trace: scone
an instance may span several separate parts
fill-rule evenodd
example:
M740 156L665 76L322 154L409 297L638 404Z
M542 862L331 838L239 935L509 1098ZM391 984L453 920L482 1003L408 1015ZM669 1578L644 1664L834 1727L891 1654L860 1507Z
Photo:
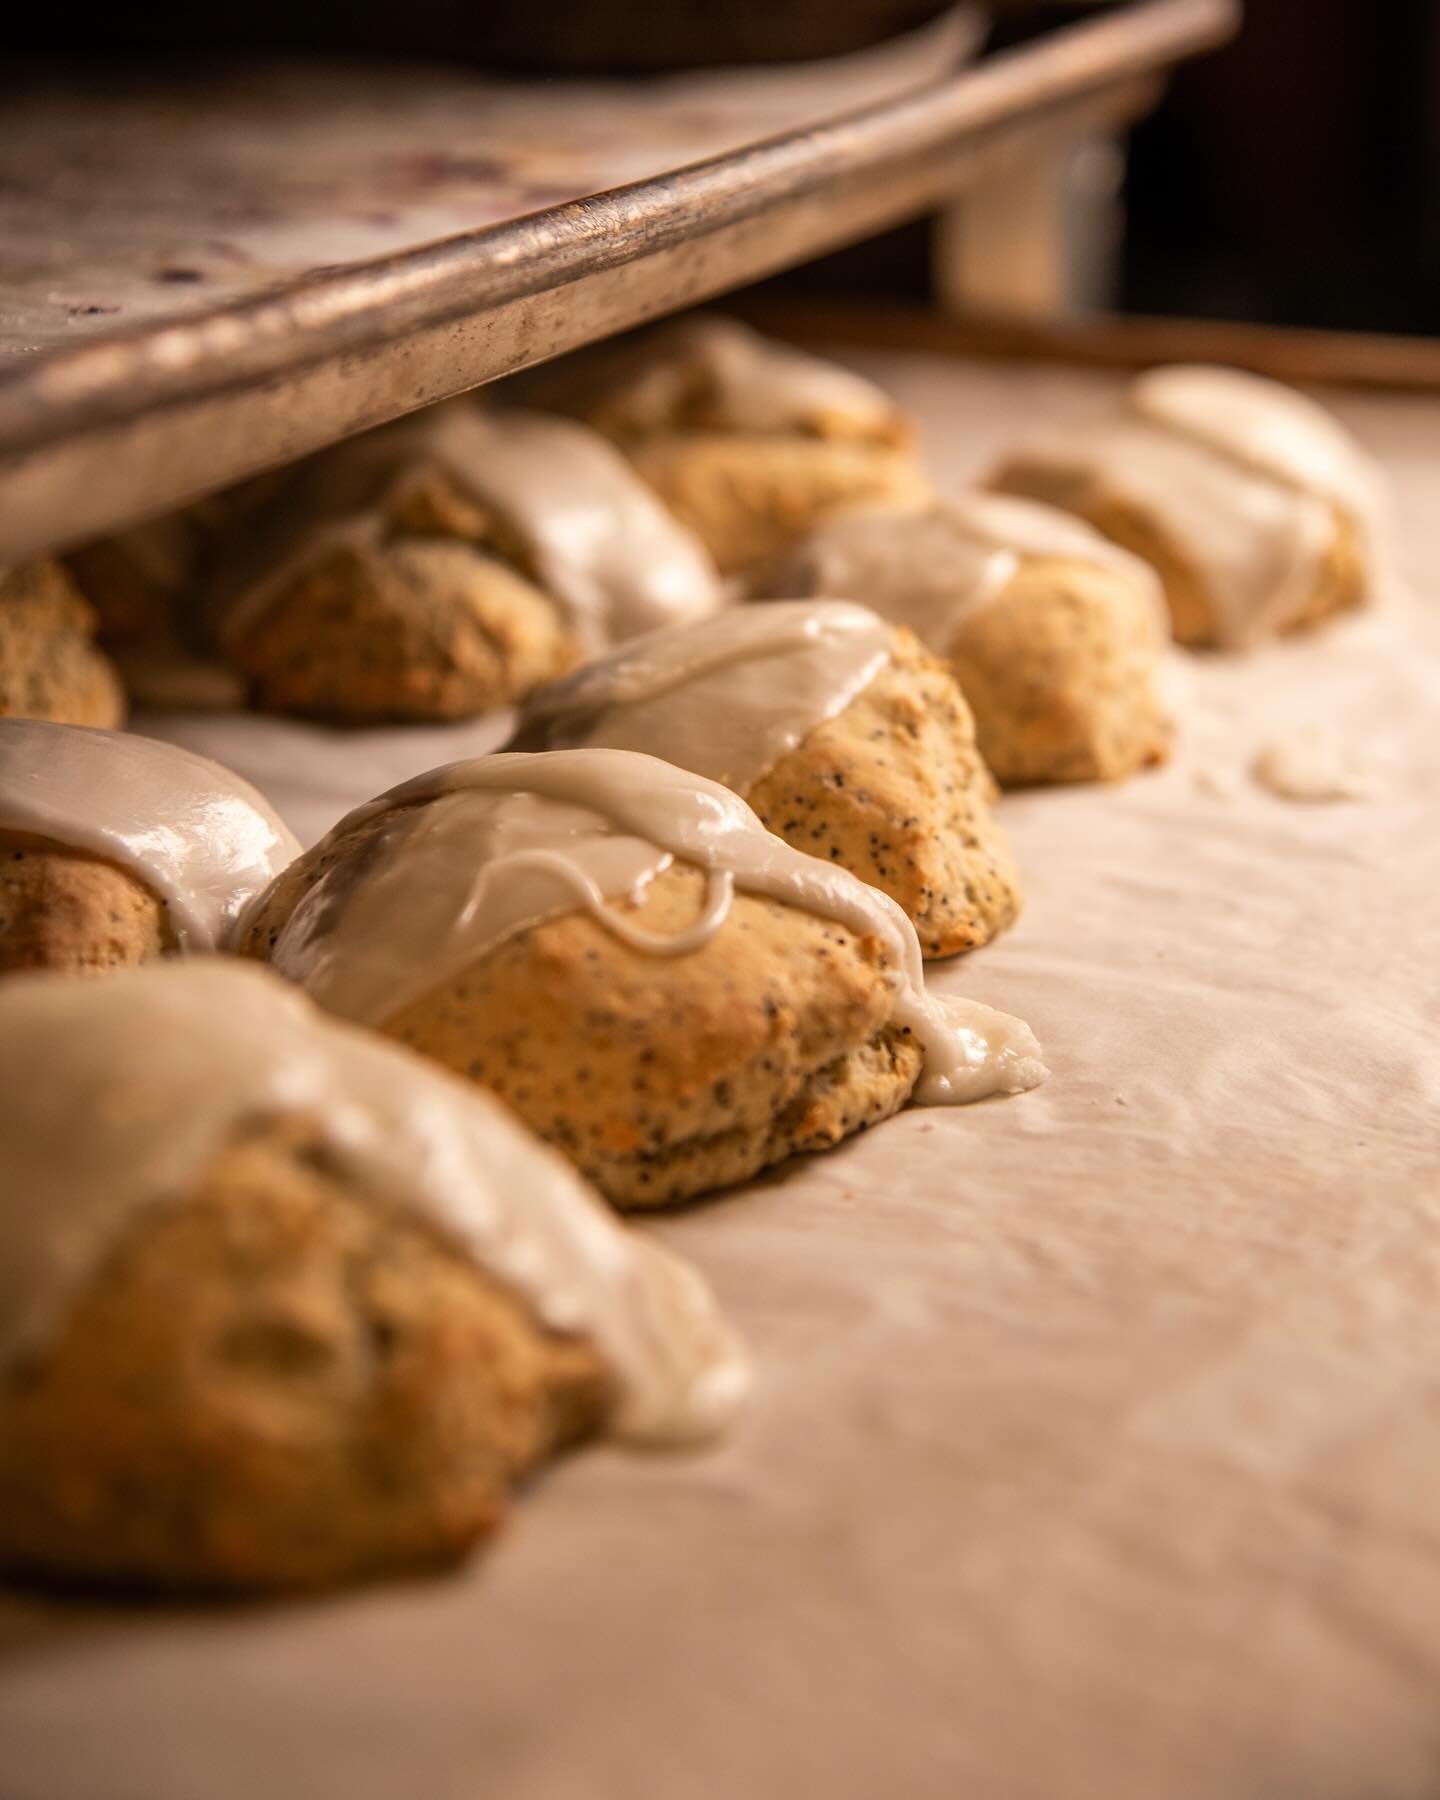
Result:
M267 477L238 489L204 499L170 513L86 543L66 552L64 563L97 614L102 640L115 649L169 639L174 634L176 606L195 591L207 558L228 523L243 516L249 508L244 497L254 490L262 494L275 478Z
M820 1149L891 1114L911 1096L954 1102L1032 1086L1043 1074L1033 1036L1020 1022L966 1002L940 1002L926 993L915 930L893 901L834 863L803 855L773 835L732 791L646 755L597 749L497 755L433 771L356 810L278 880L251 912L239 948L268 959L330 1010L388 1033L496 1092L622 1207L654 1206L738 1181L795 1152Z
M86 543L64 554L64 564L99 618L99 638L116 663L133 705L192 711L232 710L244 705L244 690L208 635L200 598L214 559L227 538L235 539L285 476L271 472L157 518Z
M293 835L250 784L202 756L143 737L26 720L0 720L0 973L42 968L73 974L100 972L166 955L221 949L242 910L300 851Z
M1121 778L1167 757L1173 728L1160 692L1161 661L1170 640L1164 600L1154 571L1077 519L1051 507L998 494L970 493L910 515L871 509L821 525L788 555L758 574L753 587L758 598L842 593L853 596L889 620L907 626L951 666L973 714L980 752L1003 786Z
M1018 879L1007 841L990 808L995 788L976 748L971 715L945 666L926 653L907 629L896 630L862 606L815 599L765 607L737 607L700 623L653 633L531 697L513 745L521 749L601 747L647 752L724 784L744 797L765 826L801 851L837 863L889 894L909 917L927 957L947 956L983 945L1013 921L1019 910Z
M0 1565L29 1574L175 1590L259 1591L314 1587L454 1561L499 1522L515 1479L569 1441L599 1430L654 1444L700 1438L722 1425L744 1390L744 1363L697 1276L617 1226L566 1166L484 1096L392 1044L329 1020L264 970L219 958L125 972L97 985L32 974L0 986Z
M462 718L512 701L588 656L661 623L703 615L720 603L718 576L699 543L666 513L610 444L576 423L518 411L489 413L462 401L428 411L335 447L301 465L217 563L205 600L228 658L261 708L343 721Z
M1185 644L1240 648L1362 605L1375 589L1383 546L1384 492L1379 473L1337 421L1306 398L1278 384L1233 369L1175 365L1139 377L1111 413L1038 435L1005 458L989 485L1071 511L1154 566L1164 585L1176 639Z
M120 680L110 660L94 643L96 624L94 613L59 563L49 559L37 559L0 571L0 717L39 719L109 728L123 724L126 703Z
M863 503L922 504L931 489L913 450L913 430L901 410L871 382L819 357L768 340L735 321L705 316L681 320L634 340L570 358L532 378L528 392L537 403L575 414L616 441L674 514L705 542L723 573L735 574L779 553L820 519Z

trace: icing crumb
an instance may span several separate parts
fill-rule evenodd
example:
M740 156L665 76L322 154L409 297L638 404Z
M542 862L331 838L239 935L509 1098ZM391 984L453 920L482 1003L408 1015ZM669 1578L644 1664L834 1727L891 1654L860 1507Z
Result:
M1198 768L1193 773L1193 782L1196 790L1210 797L1227 800L1235 798L1240 788L1240 776L1234 769L1206 765Z
M1251 762L1252 779L1280 798L1303 803L1320 803L1371 798L1380 790L1375 775L1360 765L1346 747L1331 735L1314 728L1298 730L1262 745Z

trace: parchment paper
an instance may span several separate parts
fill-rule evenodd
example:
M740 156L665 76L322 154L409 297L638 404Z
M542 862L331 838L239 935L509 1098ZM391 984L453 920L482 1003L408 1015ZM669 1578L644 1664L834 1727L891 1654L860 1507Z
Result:
M1031 793L1003 803L1025 874L1027 911L1013 934L937 978L1032 1021L1054 1072L1038 1093L961 1111L910 1113L842 1149L652 1227L703 1267L750 1338L759 1376L749 1417L715 1452L670 1460L585 1450L534 1484L502 1538L457 1576L269 1610L178 1614L8 1599L0 1607L0 1793L8 1800L390 1800L872 1800L1433 1796L1440 1786L1440 607L1423 590L1440 568L1440 408L1394 399L1339 407L1394 470L1414 599L1307 641L1239 659L1186 662L1186 738L1172 768L1119 788ZM167 729L230 757L312 836L341 805L498 728L320 741L300 727L194 719ZM1030 422L1094 404L1103 381L880 355L855 360L920 410L947 481ZM1383 779L1377 798L1308 808L1261 791L1243 773L1255 749L1282 730L1321 721Z

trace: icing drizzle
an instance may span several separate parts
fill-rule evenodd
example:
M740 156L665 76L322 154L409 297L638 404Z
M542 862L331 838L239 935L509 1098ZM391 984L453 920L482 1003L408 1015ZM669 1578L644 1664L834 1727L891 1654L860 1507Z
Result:
M153 1206L179 1204L232 1134L257 1117L300 1115L316 1126L337 1162L367 1195L422 1218L483 1270L519 1293L543 1325L592 1340L615 1382L610 1427L635 1441L682 1441L709 1435L733 1415L748 1381L743 1355L696 1273L619 1225L563 1159L531 1137L498 1102L399 1046L327 1018L297 992L254 965L218 958L124 971L92 984L24 974L0 986L0 1361L41 1348L112 1247Z
M253 786L209 759L135 734L17 719L0 719L0 827L35 834L121 866L165 902L179 948L186 953L221 948L243 907L300 853L298 842Z
M709 903L681 948L694 949L720 929L728 913L712 880L724 873L737 889L797 907L881 940L891 954L897 1023L914 1034L926 1061L916 1098L932 1104L959 1103L1036 1086L1046 1074L1034 1036L1023 1022L963 1000L942 1000L927 992L915 929L897 903L836 865L804 855L767 831L740 797L720 785L655 758L624 750L584 749L530 754L512 751L431 771L352 812L306 859L331 861L300 899L271 952L274 965L334 1012L378 1025L519 930L584 904L610 929L617 914L594 898L639 897L648 881L678 860L712 875ZM363 849L332 857L335 841L368 824L379 827Z
M950 651L962 621L977 608L1000 600L1023 563L1052 558L1102 567L1119 574L1148 601L1159 639L1168 638L1168 617L1157 577L1148 566L1059 508L1008 495L972 491L915 513L878 508L855 509L820 525L757 582L756 596L843 593L859 596L888 622L907 627L938 654Z
M730 609L697 624L650 633L610 656L536 692L525 705L515 740L516 748L604 747L655 754L744 794L823 721L836 715L869 684L891 656L892 630L867 609L844 601L815 600Z
M1383 552L1385 503L1381 478L1340 425L1320 408L1289 388L1237 370L1196 364L1155 369L1137 379L1114 413L1054 429L1026 445L1001 473L998 481L1074 510L1086 511L1095 501L1117 496L1158 522L1207 586L1219 642L1240 646L1280 626L1304 607L1314 593L1335 538L1334 510L1342 509L1357 529L1373 579Z
M461 400L339 445L302 470L297 490L279 497L270 543L255 546L226 580L225 629L231 635L279 599L299 563L335 544L376 545L385 534L384 499L391 486L419 465L438 465L473 502L497 515L522 547L541 585L565 610L581 644L592 653L666 623L702 617L722 602L718 574L697 538L669 514L614 447L598 434L571 420L519 409L489 411Z

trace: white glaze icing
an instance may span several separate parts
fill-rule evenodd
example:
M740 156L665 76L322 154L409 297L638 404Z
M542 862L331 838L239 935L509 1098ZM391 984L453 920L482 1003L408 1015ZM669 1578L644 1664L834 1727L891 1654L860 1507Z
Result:
M374 545L388 528L371 510L390 484L425 462L442 466L463 493L499 517L521 545L541 586L563 606L579 639L590 654L657 626L703 616L719 607L723 595L714 565L697 539L666 511L621 455L599 434L576 422L520 409L489 412L459 401L335 447L303 474L297 495L278 501L279 536L225 583L225 630L232 634L277 600L301 563L335 544Z
M1302 394L1279 383L1233 368L1208 365L1172 365L1149 370L1134 382L1127 397L1130 408L1141 415L1304 492L1325 496L1351 514L1363 527L1377 527L1385 505L1381 473L1334 417Z
M1116 413L1043 434L1020 454L1024 482L1061 504L1083 507L1085 496L1117 496L1153 518L1203 583L1216 613L1216 636L1236 647L1262 637L1302 610L1314 592L1335 537L1334 509L1343 511L1356 528L1372 586L1386 552L1386 502L1381 474L1332 416L1295 391L1236 369L1178 364L1151 370L1135 380Z
M648 752L745 794L824 720L836 715L871 682L890 657L892 629L865 608L841 601L805 600L768 606L733 608L695 624L652 633L534 694L523 709L515 746L533 748L601 747Z
M711 875L711 901L705 921L662 949L689 950L722 926L725 911L714 903L716 878L880 938L890 951L895 980L895 1020L915 1034L926 1064L916 1097L930 1103L958 1103L1035 1086L1046 1074L1035 1039L1023 1022L964 1001L941 1001L927 993L915 929L895 901L834 864L806 856L765 830L752 810L729 789L652 757L621 750L579 750L501 754L433 770L350 813L306 859L324 859L338 837L379 819L380 831L365 854L340 855L304 894L272 949L272 963L333 1012L378 1025L519 930L585 904L612 930L617 916L603 901L638 894L673 860L693 864Z
M118 864L164 901L181 951L210 951L221 947L244 905L300 853L298 841L251 785L205 757L134 734L24 720L0 719L0 827L31 833Z
M612 1428L637 1441L679 1441L708 1435L730 1417L746 1389L745 1360L696 1274L618 1225L561 1158L531 1137L500 1104L400 1047L332 1020L263 969L219 958L124 971L96 984L25 974L0 986L0 1360L44 1346L105 1256L148 1209L180 1203L230 1136L259 1116L301 1116L314 1123L342 1169L375 1201L421 1217L482 1269L516 1292L545 1326L591 1339L615 1381Z
M669 429L687 420L698 396L701 427L760 433L798 432L892 441L907 435L903 419L894 402L877 385L831 361L769 339L732 319L707 316L677 322L611 361L615 379L602 410L607 425L624 433L643 434Z
M1093 498L1118 497L1156 522L1185 563L1196 571L1214 608L1217 639L1232 646L1249 642L1302 609L1315 590L1335 534L1330 500L1298 489L1194 439L1134 414L1119 413L1051 430L1028 443L1019 459L1027 489L1034 485L1048 501L1082 511Z
M906 626L938 654L950 651L962 621L977 608L999 600L1024 562L1055 558L1102 567L1123 575L1148 600L1159 637L1168 638L1168 621L1159 584L1151 569L1073 516L1053 507L1007 495L973 492L913 513L871 507L850 511L820 525L759 579L756 596L843 593L859 599L893 624Z
M1373 798L1379 790L1378 778L1343 744L1330 732L1315 728L1290 732L1261 745L1250 764L1253 779L1278 797L1306 804Z

